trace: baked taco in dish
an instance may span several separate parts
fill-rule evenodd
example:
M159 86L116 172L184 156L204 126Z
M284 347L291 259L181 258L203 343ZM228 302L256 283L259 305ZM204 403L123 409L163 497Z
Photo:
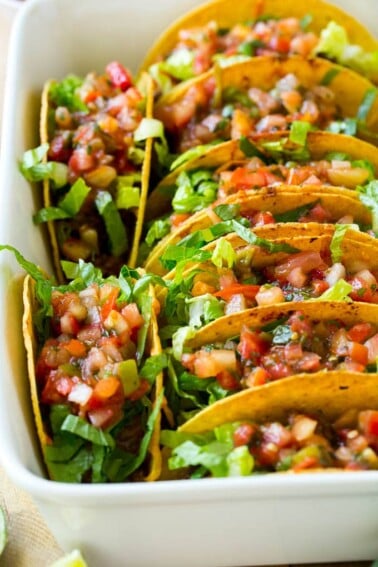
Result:
M30 273L25 279L23 300L24 304L23 331L26 350L34 416L43 456L49 478L56 481L101 483L140 480L155 480L160 474L161 459L159 447L160 413L163 400L163 387L161 369L161 350L155 315L156 301L153 295L150 276L124 266L119 277L103 278L99 270L92 265L81 262L64 264L66 276L73 279L66 285L54 286L37 268L12 249L21 265Z
M163 431L161 439L168 451L167 468L173 474L181 474L180 478L220 477L258 475L262 473L283 472L300 473L318 471L357 471L376 470L378 466L378 378L376 374L361 375L349 372L330 372L324 374L295 376L246 391L220 401L201 412L181 426L179 432Z
M193 330L182 337L181 344L174 345L174 356L168 377L166 390L172 407L175 411L177 423L182 424L199 411L224 398L232 397L239 392L279 380L285 382L288 377L296 375L299 383L301 377L311 374L314 378L329 374L342 377L345 372L352 372L363 380L366 373L377 373L376 365L378 341L378 328L377 324L378 308L369 304L356 302L352 303L328 301L296 301L288 303L260 307L225 317L209 324L197 331Z
M225 64L243 58L269 54L277 56L298 55L308 58L322 56L343 65L348 66L375 81L378 79L378 47L376 39L355 19L336 6L317 0L312 0L303 4L292 1L288 2L281 0L247 0L236 4L229 0L218 0L202 4L174 22L156 41L146 56L142 65L142 69L150 72L163 92L180 82L206 72L215 64Z
M148 190L152 140L145 137L144 120L152 115L152 82L146 75L140 83L140 88L134 85L130 72L119 63L114 61L108 64L103 75L93 72L82 78L70 75L60 81L49 81L43 90L40 126L41 146L26 153L20 165L21 172L31 181L44 181L43 206L34 217L36 223L47 222L56 272L59 280L63 279L60 264L60 259L89 261L100 267L104 274L117 274L124 263L135 265Z
M162 179L149 195L145 219L149 221L168 213L175 214L179 217L171 223L174 228L196 212L211 204L240 191L281 184L294 185L322 185L344 187L351 189L364 184L370 178L378 178L378 151L377 147L361 140L340 134L308 131L287 136L278 133L266 135L258 141L245 138L230 141L199 151L190 151L179 158L177 167ZM200 175L196 183L188 183L187 175L196 170L207 170L208 175ZM205 189L212 190L205 193L200 186L200 181L212 181L211 186L208 182ZM186 190L182 189L176 194L180 186L179 177L182 173ZM237 169L235 175L230 174Z
M305 60L299 57L291 57L280 61L264 55L248 61L233 64L224 68L217 68L174 88L166 95L160 98L154 108L155 117L162 121L166 129L171 151L179 154L193 147L249 136L257 138L276 131L288 132L294 122L303 122L309 128L345 133L375 141L378 124L378 108L377 91L371 82L354 72L321 59Z
M159 320L162 334L168 339L169 333L186 326L196 330L216 320L220 327L227 316L263 306L276 308L279 303L315 300L354 301L378 304L378 262L375 251L377 246L374 240L365 235L358 235L346 225L320 226L315 223L301 226L293 222L283 226L277 226L274 235L267 238L257 236L255 245L244 242L235 234L226 239L222 237L201 251L202 261L195 262L183 269L176 268L164 277L168 287L160 288L157 295L162 307Z

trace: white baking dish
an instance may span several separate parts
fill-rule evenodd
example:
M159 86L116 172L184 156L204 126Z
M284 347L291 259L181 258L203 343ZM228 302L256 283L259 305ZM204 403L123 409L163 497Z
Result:
M372 559L378 556L378 472L309 474L301 476L281 475L242 479L183 481L150 484L82 486L59 484L44 479L41 472L31 413L21 334L20 270L7 252L0 255L0 365L0 458L12 480L32 495L60 544L67 550L79 546L92 567L145 566L180 567L273 564ZM118 59L135 70L147 48L160 30L175 17L200 2L196 0L64 0L30 0L24 5L15 25L10 51L2 132L0 210L0 242L14 245L28 258L50 270L42 233L32 223L31 215L38 200L38 190L33 193L18 171L17 162L24 150L38 143L39 96L44 80L53 77L60 78L69 72L83 74L92 69L101 70L109 60ZM375 0L364 0L358 4L341 0L337 3L353 11L368 25L375 23Z

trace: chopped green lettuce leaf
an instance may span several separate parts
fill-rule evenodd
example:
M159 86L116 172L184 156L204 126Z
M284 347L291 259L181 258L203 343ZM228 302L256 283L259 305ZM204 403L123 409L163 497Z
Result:
M300 146L305 146L307 141L307 136L308 132L312 129L312 125L305 121L293 121L290 131L289 137L289 141Z
M181 328L173 335L172 340L172 349L173 355L176 360L180 360L184 350L184 345L186 341L194 337L196 331L193 327L187 326Z
M71 111L75 111L88 112L88 108L77 92L77 89L80 88L83 83L83 79L73 75L68 75L66 78L59 82L53 82L50 87L49 92L49 99L57 106L62 106L66 107Z
M220 268L225 267L231 268L234 264L236 260L236 253L231 244L231 243L224 238L220 237L216 242L216 245L212 254L211 260L214 265Z
M332 20L321 32L319 41L313 52L314 55L321 55L326 57L343 65L351 68L358 72L363 74L370 78L376 77L378 73L378 51L372 52L371 53L364 51L362 47L350 44L346 29Z
M336 224L330 247L332 261L333 263L340 262L342 259L343 252L342 251L342 246L343 240L345 235L348 230L355 230L359 231L358 225L352 224Z
M155 355L148 358L144 363L139 373L141 377L145 378L152 385L155 381L156 377L161 371L167 367L168 361L166 353Z
M95 427L80 417L72 414L69 414L65 419L61 426L61 430L69 432L95 444L113 448L115 445L113 437L108 433L100 429Z
M176 79L183 81L190 79L194 76L194 52L184 47L182 47L174 51L168 57L166 60L160 63L160 69L165 72L172 76Z
M126 230L121 217L110 193L106 191L98 191L95 201L97 208L103 219L105 224L106 230L109 240L111 254L117 257L120 256L126 252L128 247L128 239Z
M378 180L374 180L364 186L360 186L355 189L357 189L359 198L362 203L371 210L372 218L372 228L375 233L378 233Z
M343 301L348 302L352 301L349 296L350 293L353 289L352 285L351 285L343 279L341 279L317 298L313 299L313 301Z
M224 314L224 302L220 301L209 293L195 297L191 297L190 299L186 299L186 303L189 307L188 326L195 328L199 328L206 324L223 316Z
M68 166L62 163L53 161L43 161L47 153L49 146L48 144L43 144L35 148L25 152L19 164L20 171L25 178L26 179L31 182L37 182L48 179L51 180L55 188L60 188L67 184L68 180Z
M171 222L168 216L167 218L163 219L158 219L152 223L145 237L145 241L150 248L156 243L154 242L161 240L165 236L170 233L171 227Z

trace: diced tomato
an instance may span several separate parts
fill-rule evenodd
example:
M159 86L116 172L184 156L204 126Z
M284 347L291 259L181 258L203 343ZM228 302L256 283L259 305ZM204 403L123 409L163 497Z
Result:
M378 293L376 285L371 286L364 280L361 277L355 276L348 280L354 290L350 293L350 297L355 301L358 301L372 303L378 303Z
M244 295L247 299L254 300L260 288L260 285L254 285L246 284L234 283L214 293L214 296L222 299L226 301L230 299L233 295L240 294Z
M267 184L265 172L261 170L256 171L252 171L245 167L239 167L233 171L230 181L230 185L239 190L242 189L248 189L256 187L262 187Z
M195 297L209 293L213 294L216 290L212 285L207 284L207 283L200 280L196 280L194 284L191 291L192 296Z
M255 214L252 218L252 222L253 226L262 226L268 224L275 224L275 220L273 215L269 212L267 211L263 211Z
M365 341L374 333L374 329L373 325L367 322L362 322L364 323L359 323L355 325L347 332L347 336L349 340L359 343L363 343Z
M92 425L98 428L104 428L109 426L112 422L117 421L114 419L115 413L113 407L107 407L103 408L98 408L88 411L88 417Z
M275 52L285 54L289 52L290 49L291 39L285 36L275 35L270 40L268 45L271 50Z
M223 370L217 374L216 378L222 388L229 391L236 390L240 388L240 385L237 379L227 370Z
M121 386L120 380L113 376L109 376L109 377L99 380L96 384L94 388L94 396L102 400L106 400L110 398L115 395L117 391Z
M319 203L318 202L311 210L308 215L312 221L316 222L321 223L329 222L330 221L332 217L330 213Z
M309 352L304 352L302 357L296 364L296 369L301 372L315 372L321 369L321 357L315 353Z
M314 293L315 296L319 296L323 294L329 287L329 284L324 280L315 279L311 283Z
M49 374L41 395L41 402L48 404L61 403L66 401L69 394L72 389L74 382L72 378L61 374L59 371L51 371Z
M73 356L79 358L83 357L86 355L87 351L86 345L84 344L80 341L76 339L71 339L69 342L64 345L64 348Z
M259 359L269 348L269 343L265 340L257 333L248 329L247 327L243 327L241 331L240 337L240 341L237 348L238 351L241 356L242 360L251 360L255 361Z
M262 385L268 382L270 377L270 376L268 372L265 368L259 366L254 368L245 380L246 385L249 387L253 387Z
M283 362L277 361L273 359L268 355L263 358L264 367L266 367L272 380L276 380L287 377L295 373L287 364Z
M101 92L95 89L93 89L86 92L84 98L84 102L87 104L93 102L99 97L101 96Z
M71 313L67 312L61 317L60 322L60 329L61 333L73 335L77 335L80 329L80 325L76 318L71 314Z
M236 356L234 350L222 349L214 349L210 351L201 350L196 353L193 362L193 370L196 376L200 378L205 378L214 377L224 370L236 371Z
M350 342L349 345L348 349L348 353L352 360L362 365L366 366L368 362L368 348L364 345L361 344L357 342Z
M72 149L68 143L66 138L62 135L57 135L51 140L48 152L48 156L51 161L56 161L66 163L68 162L70 158L72 153Z
M319 252L298 252L300 253L290 255L288 259L276 266L275 273L277 278L287 278L290 273L296 268L299 268L304 274L308 274L313 270L318 269L316 270L327 268L327 266L323 260Z
M129 71L118 62L114 61L109 63L106 67L106 72L109 77L111 82L114 86L119 88L123 91L126 91L132 84L132 77Z
M235 447L237 447L249 444L256 430L256 429L252 424L245 423L238 426L238 428L234 431L233 438L233 443Z
M367 410L359 413L358 420L359 430L366 435L378 436L378 410Z
M115 307L117 298L119 294L119 288L115 287L111 287L111 288L104 302L101 307L101 318L103 321L108 317L110 313Z
M144 320L142 316L136 303L131 303L122 308L121 313L126 320L129 326L133 331L137 330L143 326Z
M368 351L368 362L369 364L373 364L377 362L378 358L378 333L369 339L364 343L365 347L367 347Z

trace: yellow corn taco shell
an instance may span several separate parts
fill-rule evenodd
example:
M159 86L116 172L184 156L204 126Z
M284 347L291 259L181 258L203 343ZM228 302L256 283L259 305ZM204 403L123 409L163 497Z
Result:
M34 323L35 314L39 307L35 291L35 281L28 275L24 279L23 296L24 309L22 326L23 330L23 336L27 359L27 365L30 387L32 406L37 434L49 478L55 481L53 469L49 468L49 462L45 455L46 448L52 443L51 435L47 428L40 402L40 394L36 374L36 363L40 348ZM155 420L151 437L148 448L148 455L146 459L148 471L144 477L137 471L136 475L137 480L154 481L161 475L162 461L159 442L161 415L159 411ZM146 356L154 356L162 353L155 312L155 300L154 291L151 285L150 292L152 300L152 311L146 341ZM163 397L162 408L167 404L163 396L163 375L160 371L156 377L152 398L153 407Z
M200 412L181 426L178 430L190 433L201 433L228 422L250 420L262 423L266 421L283 420L293 411L323 416L330 421L336 420L346 412L350 410L378 409L378 375L358 373L329 371L321 373L297 375L241 392L217 402Z
M142 232L147 196L149 188L149 182L153 139L148 137L145 144L143 162L139 171L141 175L140 188L139 206L132 209L132 214L135 223L132 232L132 238L129 244L129 248L123 261L132 267L136 267L139 244ZM53 264L58 282L64 282L64 278L60 262L64 257L57 228L57 222L51 220L47 222L48 234L51 247ZM50 98L49 94L52 86L56 83L53 79L45 84L42 95L40 122L40 138L42 144L49 144L50 140L49 122L51 110ZM144 73L141 77L138 85L140 91L145 97L146 103L145 118L152 118L153 112L153 83L150 77ZM43 180L43 207L49 207L53 205L51 181L47 180Z
M238 23L242 23L249 20L253 20L266 14L278 18L294 17L301 18L311 14L312 20L308 30L318 34L328 25L329 21L334 21L342 25L346 31L351 43L359 45L365 49L373 51L377 48L377 41L367 29L355 19L338 7L321 0L312 0L302 3L292 0L287 1L283 0L246 0L242 2L233 2L229 0L213 0L194 9L175 21L156 41L147 54L140 69L146 70L154 63L171 52L177 42L179 30L201 27L213 20L217 22L220 28L229 28Z

